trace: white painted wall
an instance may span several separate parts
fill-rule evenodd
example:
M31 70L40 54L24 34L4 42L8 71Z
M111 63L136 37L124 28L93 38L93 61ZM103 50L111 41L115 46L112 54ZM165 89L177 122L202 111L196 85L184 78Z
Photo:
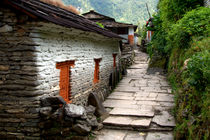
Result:
M60 62L68 60L75 60L75 67L71 69L71 93L76 97L91 91L94 86L93 82L95 65L94 58L102 58L102 61L100 63L100 85L108 85L109 77L112 71L113 65L113 53L118 53L117 60L118 64L118 57L120 54L119 45L119 41L104 37L105 36L99 36L96 34L84 32L81 32L75 29L71 29L63 28L50 24L47 25L48 28L42 28L34 29L34 33L31 34L34 42L40 46L36 46L37 52L36 54L37 58L37 64L41 64L38 68L41 78L45 80L44 84L52 91L59 90L59 80L60 70L55 68L56 62ZM55 30L50 30L53 28Z
M129 27L129 34L127 35L134 35L134 28L133 27Z

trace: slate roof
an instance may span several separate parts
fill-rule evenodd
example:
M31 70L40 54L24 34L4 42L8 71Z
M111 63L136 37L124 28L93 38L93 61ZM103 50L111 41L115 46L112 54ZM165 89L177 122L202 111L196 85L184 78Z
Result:
M104 29L98 26L96 23L89 20L79 15L74 14L74 13L58 7L42 2L39 0L5 0L6 3L21 11L23 11L28 14L34 16L48 21L68 28L74 28L79 29L84 31L93 32L112 38L115 38L122 39L121 37L114 33L106 29Z
M111 20L115 21L115 19L111 17L104 15L94 11L95 10L90 10L89 12L85 13L82 14L82 15L91 20L101 20L102 19ZM91 17L92 13L94 16L95 17Z
M87 19L94 21L97 21L103 24L104 26L109 28L114 27L134 27L136 31L137 27L137 26L132 24L117 22L116 23L115 19L105 15L99 14L101 13L96 12L93 10L90 11L81 15L85 16ZM96 17L91 16L93 15Z

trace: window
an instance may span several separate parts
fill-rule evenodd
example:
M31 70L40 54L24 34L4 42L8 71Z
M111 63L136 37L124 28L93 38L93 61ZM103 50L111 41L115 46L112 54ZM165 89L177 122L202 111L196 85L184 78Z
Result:
M117 54L113 54L113 66L115 69L116 65L116 58Z
M99 64L102 59L101 58L99 59L94 59L95 63L94 79L93 82L95 84L99 82L99 74L100 70L99 69L100 65Z
M60 62L56 64L56 68L59 69L60 69L60 84L59 82L60 90L60 96L62 96L64 100L68 103L71 103L70 99L71 95L71 91L70 82L69 83L70 79L70 67L74 67L74 61L66 61L64 62Z

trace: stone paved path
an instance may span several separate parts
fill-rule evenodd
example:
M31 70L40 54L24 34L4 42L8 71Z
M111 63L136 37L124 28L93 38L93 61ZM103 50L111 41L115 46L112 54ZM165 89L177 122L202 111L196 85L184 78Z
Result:
M107 99L103 104L109 112L110 116L103 121L104 127L97 135L96 140L173 140L173 129L175 125L175 121L173 116L171 114L171 110L174 105L174 97L171 93L171 89L167 81L165 76L158 74L160 73L150 74L147 73L148 63L147 58L148 58L147 54L140 52L136 52L135 62L127 71L128 73L118 85L114 91Z

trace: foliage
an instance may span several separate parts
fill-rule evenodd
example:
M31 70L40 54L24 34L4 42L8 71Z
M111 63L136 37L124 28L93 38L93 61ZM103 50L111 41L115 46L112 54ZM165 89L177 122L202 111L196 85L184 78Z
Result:
M140 27L142 26L138 26L138 34L142 37L140 38L144 39L146 38L147 30L145 24L144 26Z
M201 39L202 39L207 36L208 36L210 30L210 26L209 22L208 17L210 17L210 9L208 8L203 8L196 9L189 12L180 20L175 24L173 25L171 30L168 34L168 39L167 37L168 43L165 51L169 53L171 49L175 47L182 47L186 48L189 47L189 44L192 39L192 37L198 36L200 40Z
M149 46L148 51L151 57L151 61L155 62L154 58L157 58L157 55L163 59L167 59L166 64L168 67L168 76L173 88L175 95L176 102L175 113L177 124L175 131L176 139L203 140L209 139L210 121L210 47L209 29L210 25L209 19L210 15L210 9L208 8L201 7L203 4L203 0L165 0L161 0L158 5L159 11L154 17L155 33Z
M152 56L155 52L155 51L159 52L160 55L165 55L164 48L166 45L166 35L167 35L163 27L162 26L162 22L160 18L160 14L158 13L159 14L155 15L154 16L153 24L155 25L154 28L154 34L152 38L152 41L148 48L148 52L151 58Z
M151 56L157 52L164 57L169 57L171 49L171 47L175 47L173 46L177 44L173 42L178 42L183 45L183 41L179 41L182 39L184 40L188 37L184 38L181 38L186 35L187 36L185 33L179 34L181 29L181 33L182 33L182 28L188 28L188 19L192 21L191 15L195 13L197 11L195 11L187 16L183 20L183 22L178 25L177 26L176 22L183 17L186 12L191 10L204 4L202 0L181 0L183 1L177 0L172 0L174 1L168 0L160 0L158 4L159 11L154 17L153 23L155 27L155 31L150 47L152 48L148 48L150 56ZM206 16L201 14L205 13L205 9L203 12L197 13L196 14L195 18L197 18L196 24L197 23L199 23L199 19L204 19L205 23L203 24L206 24L207 20L205 20ZM196 25L193 27L197 26L196 29L200 28L198 26L200 25ZM177 33L180 37L178 38L176 37ZM171 41L169 45L167 44L169 39L169 41ZM189 42L187 39L184 43ZM194 22L190 24L193 26ZM202 17L199 17L199 13L201 16ZM182 21L178 21L181 22L182 22Z
M201 0L172 0L174 1L168 0L160 0L158 6L160 10L161 15L161 19L163 22L163 27L166 28L170 26L170 24L172 24L182 18L184 14L188 11L192 11L191 10L203 5L203 1Z
M170 80L176 91L177 100L176 101L176 116L177 120L176 135L176 139L194 139L199 140L204 139L208 139L209 135L209 131L210 121L209 123L210 111L209 109L210 105L210 99L209 101L210 93L210 48L209 44L210 42L210 38L205 38L199 42L195 37L191 44L190 48L186 50L181 48L173 49L169 65L172 70L169 74Z
M205 91L206 87L207 89L210 83L210 52L207 50L204 51L197 54L192 57L188 64L188 72L186 77L189 77L188 82L190 86L194 86L198 91Z
M102 28L104 28L104 25L102 23L98 22L95 23Z
M158 2L158 0L128 0L130 1L124 0L102 0L104 1L98 0L63 0L65 4L70 4L78 8L81 8L82 10L81 14L82 13L87 12L92 9L93 9L98 12L108 16L114 17L117 21L130 23L137 24L141 22L141 25L145 24L145 21L149 19L149 16L145 4L148 3L149 9L151 13L154 13Z

